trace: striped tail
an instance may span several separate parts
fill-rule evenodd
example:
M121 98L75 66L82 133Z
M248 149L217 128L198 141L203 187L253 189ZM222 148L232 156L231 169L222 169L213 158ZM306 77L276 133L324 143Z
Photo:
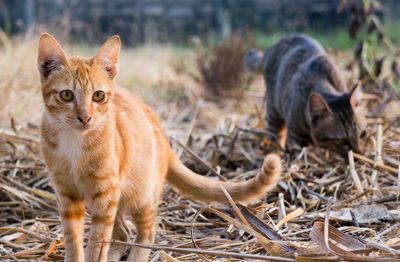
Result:
M263 197L270 190L275 187L279 180L281 172L281 166L280 157L275 154L268 154L264 160L263 166L257 175L253 178L249 180L241 182L219 181L206 177L200 175L193 172L180 162L175 156L173 157L167 179L170 184L179 190L182 194L191 198L206 202L212 202L227 203L228 201L220 186L223 186L230 194L234 201L241 203L247 203Z

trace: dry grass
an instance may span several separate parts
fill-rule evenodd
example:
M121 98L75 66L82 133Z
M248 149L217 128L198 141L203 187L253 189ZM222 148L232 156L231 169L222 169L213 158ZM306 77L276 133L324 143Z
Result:
M0 65L2 69L0 72L0 126L3 126L11 117L24 116L34 117L34 115L25 114L24 111L37 112L41 109L41 101L39 95L39 82L35 64L36 58L34 54L36 43L29 40L24 41L23 44L16 44L9 39L5 34L0 31ZM24 121L30 119L24 117Z
M204 50L199 51L196 58L196 64L199 76L194 78L204 87L206 97L216 100L223 97L235 97L240 98L245 90L249 87L252 79L252 76L247 73L244 67L243 59L244 55L247 50L245 43L239 36L232 36L231 38L227 39L213 47L203 47Z
M247 261L251 260L294 261L310 261L310 257L323 258L328 261L349 260L368 261L386 257L390 262L400 258L399 253L400 242L399 181L397 172L400 162L400 125L398 121L398 102L391 102L380 110L376 110L383 102L371 103L369 122L372 143L364 156L355 155L355 166L348 166L346 162L326 152L308 148L296 157L285 156L283 160L284 169L281 182L265 199L246 208L239 206L211 206L186 200L167 185L160 204L156 242L159 248L153 246L152 261ZM233 180L248 179L256 173L265 155L267 142L265 138L263 115L263 85L259 81L253 91L246 91L239 103L222 98L219 103L201 102L197 92L198 86L186 76L176 75L171 66L178 57L170 47L147 47L123 52L119 82L144 96L161 116L168 134L183 142L184 148L173 142L176 151L183 150L181 158L188 166L200 173L213 176L209 168L196 159L200 158L227 178ZM40 100L35 63L35 43L23 42L6 49L0 47L0 57L6 54L8 61L0 60L4 68L11 68L1 72L0 93L10 95L1 108L5 112L0 135L0 259L23 260L61 260L64 255L62 230L56 208L55 196L49 184L47 173L39 152L39 138ZM378 124L383 124L382 150L375 146L378 139ZM197 158L187 154L185 148L189 148L197 154ZM15 118L13 131L9 124L11 117ZM89 225L89 217L86 218L86 230ZM81 50L83 54L92 52ZM329 233L324 239L324 231ZM377 154L382 157L374 160Z

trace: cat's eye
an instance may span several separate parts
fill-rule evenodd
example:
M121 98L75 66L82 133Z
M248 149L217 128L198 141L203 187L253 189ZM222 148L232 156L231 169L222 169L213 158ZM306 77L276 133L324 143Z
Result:
M60 97L63 101L67 102L71 102L73 100L74 96L73 92L70 90L62 90L60 93Z
M100 102L104 100L105 98L105 93L102 91L96 91L93 95L92 100L96 102Z
M362 139L365 139L367 136L367 132L364 130L363 130L360 135L361 140Z

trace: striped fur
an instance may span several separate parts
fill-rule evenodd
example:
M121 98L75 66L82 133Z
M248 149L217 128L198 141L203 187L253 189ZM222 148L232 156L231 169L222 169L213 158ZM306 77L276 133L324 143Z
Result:
M42 124L42 151L59 204L59 211L64 229L64 236L66 252L66 261L84 261L83 230L85 204L91 213L91 230L86 253L86 261L106 261L109 249L109 259L118 259L125 250L119 246L110 247L106 243L102 246L101 240L116 239L126 241L130 238L124 223L124 215L128 214L136 224L137 230L136 243L153 243L155 234L155 224L157 213L157 205L166 179L183 193L191 197L209 202L227 202L218 185L223 185L236 201L245 202L261 197L276 184L280 174L280 159L275 155L268 156L259 175L251 180L239 183L227 182L218 182L194 173L185 167L174 154L154 112L138 98L128 91L115 85L114 80L117 70L120 42L119 38L115 36L109 39L100 49L96 56L90 59L78 57L67 57L55 39L46 33L40 37L38 65L41 76L42 90L45 109ZM129 261L147 261L149 254L149 250L132 248ZM67 89L71 90L75 98L67 103L61 99L60 92ZM93 93L103 91L106 98L99 103L92 100ZM90 116L91 120L84 124L77 116Z
M290 35L283 38L263 52L253 49L249 50L244 58L246 68L250 71L263 74L267 88L266 105L266 121L271 140L279 143L282 147L286 146L289 151L301 147L312 145L327 149L340 155L347 159L348 151L363 152L366 136L365 108L362 102L363 98L361 85L356 85L352 90L348 90L342 75L338 67L317 41L305 35Z

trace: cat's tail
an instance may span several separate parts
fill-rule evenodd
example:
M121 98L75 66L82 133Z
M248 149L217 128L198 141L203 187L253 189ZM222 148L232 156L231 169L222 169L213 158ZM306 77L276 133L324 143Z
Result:
M260 198L264 196L271 188L275 187L279 180L281 171L281 166L280 157L275 154L268 154L264 160L262 167L257 175L251 179L242 182L220 181L209 178L195 173L189 169L175 156L173 157L167 177L168 182L173 186L179 190L182 194L191 198L210 203L213 202L226 203L228 201L224 193L221 189L221 185L227 190L235 202L243 203L247 203Z
M249 71L255 73L262 73L264 65L264 54L261 50L255 49L253 48L246 52L244 59L245 68Z

